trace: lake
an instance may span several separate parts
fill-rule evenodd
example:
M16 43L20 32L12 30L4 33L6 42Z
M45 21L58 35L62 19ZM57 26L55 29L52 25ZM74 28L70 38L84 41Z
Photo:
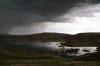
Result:
M62 47L61 42L50 42L36 41L29 42L25 41L19 41L15 42L17 41L8 42L4 42L0 41L1 46L2 45L6 45L18 48L31 49L36 51L39 52L51 51L55 53L58 53L58 55L62 55L73 56L78 56L83 55L87 53L93 53L97 52L97 47L73 47L63 46Z

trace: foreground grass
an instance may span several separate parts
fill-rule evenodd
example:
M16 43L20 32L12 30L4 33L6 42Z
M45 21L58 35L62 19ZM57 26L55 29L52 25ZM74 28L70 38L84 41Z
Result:
M31 52L28 50L22 49L18 49L5 46L0 46L0 51L1 53L6 53L4 55L6 56L3 56L3 54L0 56L1 57L0 60L0 66L100 66L100 61L88 61L80 60L82 61L78 60L79 61L74 60L74 58L67 57L59 56L50 52L49 52L42 54L36 54L36 53L31 54ZM30 53L31 55L27 54ZM20 54L21 53L23 54Z
M25 60L21 59L2 59L0 62L0 66L100 66L100 61L70 61L63 59L29 59L31 60L23 59Z
M31 51L26 49L19 49L8 46L0 46L0 55L1 53L0 58L0 66L100 66L100 61L95 61L98 59L95 57L100 56L100 53L96 54L92 57L88 58L90 57L86 57L86 59L84 58L77 58L77 60L74 60L74 58L68 57L59 56L50 52L44 53L40 53L38 54L33 52L35 51ZM4 53L5 56L3 56ZM11 58L8 57L12 56L11 57ZM88 59L92 58L91 59L91 60ZM87 60L89 61L84 61ZM99 57L98 58L99 60Z
M51 66L55 65L56 66L57 65L58 66L60 65L58 64L63 65L63 62L67 62L72 60L68 59L64 58L66 57L57 57L55 58L43 57L38 58L40 57L34 57L28 58L30 57L26 58L27 57L23 58L25 57L21 58L15 58L17 59L10 58L6 58L0 59L0 63L1 65L0 66L3 65L9 66L7 65L12 66L10 65L17 66L26 66L24 65L29 66L35 66L36 64L36 66L40 65L38 66L43 65L44 66L52 64L51 65Z

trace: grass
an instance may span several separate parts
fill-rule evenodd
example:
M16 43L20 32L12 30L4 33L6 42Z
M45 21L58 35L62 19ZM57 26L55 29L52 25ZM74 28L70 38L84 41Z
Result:
M17 66L100 66L100 61L67 61L66 59L66 61L62 59L63 60L59 59L61 60L56 59L58 60L44 59L37 59L29 60L15 59L17 60L11 59L13 60L9 59L11 60L2 60L0 63L2 65L9 66L7 65L12 66L10 65Z
M100 55L100 50L99 48L99 52L89 56L88 58L88 56L84 57L76 57L72 58L74 57L69 57L59 56L51 52L41 53L34 53L34 49L33 51L25 49L11 47L9 46L0 46L0 66L100 66L100 59L99 61ZM73 35L53 33L39 33L41 34L25 35L4 35L0 36L0 42L4 42L8 43L6 42L17 41L15 42L20 41L32 41L36 40L49 41L64 41L68 42L62 45L73 46L97 46L97 42L100 41L100 35L98 34L78 34L73 36ZM82 39L86 38L85 39L85 40ZM72 42L69 41L71 40ZM100 48L99 45L98 47Z
M14 57L18 57L17 58L9 58L9 56L7 58L6 56L2 58L0 58L0 66L67 66L65 65L70 66L100 66L100 61L95 61L97 60L94 61L90 60L92 61L88 60L90 61L85 61L85 59L83 60L78 59L80 60L74 60L74 58L72 57L63 56L59 56L51 52L46 52L48 53L38 54L37 55L37 56L34 55L35 53L31 56L27 56L27 53L23 55L23 57L19 55L19 57L18 55ZM9 46L10 47L6 46L2 46L2 48L0 45L0 49L3 49L1 50L3 51L0 50L0 52L4 52L6 54L11 56L15 56L14 55L15 52L14 51L16 50L16 53L20 53L20 52L24 53L24 51L28 52L28 50L22 49L15 50L17 49L16 48L12 48ZM11 55L10 53L11 49L12 50L13 50Z

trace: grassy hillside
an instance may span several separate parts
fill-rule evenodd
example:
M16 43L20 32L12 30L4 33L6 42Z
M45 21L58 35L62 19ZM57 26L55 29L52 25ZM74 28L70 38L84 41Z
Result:
M41 59L39 58L43 59L47 59L46 58L48 59L50 58L53 59L51 58L57 59L61 59L65 58L67 60L75 60L79 61L80 60L85 61L83 60L88 61L92 60L93 62L93 60L100 61L99 57L100 59L100 48L99 48L97 53L91 54L87 54L77 57L70 57L62 55L60 56L54 53L49 51L47 52L39 53L35 53L34 50L25 49L19 48L14 48L10 46L0 46L0 59L4 58L5 59L10 58L15 59L19 58L22 59L20 58L25 59Z
M17 41L15 42L20 41L60 41L58 42L62 41L65 41L67 43L64 45L75 46L95 46L100 45L100 33L81 33L74 35L67 34L55 33L38 33L38 34L24 35L0 35L0 42L6 42Z
M52 52L48 51L49 52L37 53L33 51L35 50L29 49L16 48L9 46L0 46L0 58L28 58L26 57L31 58L33 58L40 57L38 58L43 57L45 58L46 57L50 58L49 57L51 58L56 57L61 57L56 54Z
M10 40L11 41L15 40L18 41L16 40L25 41L35 41L33 40L38 41L63 41L63 38L69 36L69 34L65 34L57 33L38 33L38 34L24 35L0 35L0 40Z
M72 36L67 37L64 39L67 43L68 44L72 45L73 46L96 46L100 45L100 33L79 33L81 34L77 34Z
M98 52L93 54L86 54L79 57L72 57L62 56L58 56L57 54L50 52L39 53L35 53L34 50L24 49L20 48L16 48L11 46L0 45L0 65L3 66L9 66L7 65L12 66L10 65L23 66L21 65L26 66L42 66L40 65L45 66L67 66L65 65L70 66L100 66L100 61L99 63L100 59L99 60L100 56L100 33L82 33L74 35L65 34L55 33L38 33L40 34L24 35L0 35L0 43L4 42L6 43L14 41L14 42L17 41L15 42L24 41L60 41L58 42L63 41L67 42L62 44L64 45L71 46L97 46L98 48Z

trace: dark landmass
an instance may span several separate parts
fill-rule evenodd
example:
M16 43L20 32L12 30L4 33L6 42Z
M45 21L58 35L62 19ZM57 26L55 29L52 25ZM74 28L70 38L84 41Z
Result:
M52 41L56 42L54 41L58 42L62 42L62 41L66 42L66 46L68 43L68 45L73 46L96 46L100 45L100 33L81 33L74 35L67 34L57 33L38 33L38 34L24 35L0 35L0 41L47 41L51 42L49 41L54 42Z
M6 34L0 35L0 64L4 64L4 66L6 62L8 66L8 64L11 65L13 64L11 63L19 64L15 62L20 62L18 63L23 64L25 64L25 59L27 63L29 62L29 64L30 64L37 61L38 62L34 64L36 64L40 63L40 64L42 63L46 63L44 64L48 63L47 66L50 62L50 64L57 63L55 64L63 64L61 65L65 64L65 66L66 66L66 64L70 66L72 65L72 66L76 64L77 65L81 66L83 63L83 65L85 64L85 66L91 66L89 65L96 66L96 63L99 66L100 64L99 65L100 58L99 60L100 56L100 33L81 33L74 35L67 34L55 33L37 33L39 34L23 35L8 35ZM60 56L59 56L56 54L49 51L47 52L40 53L36 53L35 50L28 49L18 48L13 47L9 45L9 46L1 44L5 42L5 43L14 42L22 42L24 41L29 41L27 42L34 41L39 41L54 42L63 42L63 41L67 43L62 43L62 45L69 46L74 46L72 47L78 46L82 47L83 46L93 46L98 47L98 52L91 54L87 54L77 57ZM84 61L88 61L89 64L86 64L87 62ZM33 61L32 62L27 61L29 60ZM15 61L14 63L13 60ZM92 62L94 62L95 60L95 63ZM40 61L41 58L41 62ZM90 60L91 62L89 62ZM60 65L56 65L58 66Z

